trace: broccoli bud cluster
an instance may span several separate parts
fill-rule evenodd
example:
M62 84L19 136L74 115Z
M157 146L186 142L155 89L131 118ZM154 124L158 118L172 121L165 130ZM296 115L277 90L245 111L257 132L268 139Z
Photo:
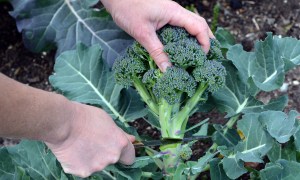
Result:
M201 98L201 96L207 96L207 92L212 93L223 87L225 83L226 71L221 62L224 58L220 49L220 43L215 39L210 40L211 46L208 54L205 53L195 37L188 34L185 29L167 25L156 33L164 45L164 52L166 52L173 67L167 68L166 72L162 73L157 66L149 54L138 42L134 42L126 51L124 55L118 58L113 65L113 69L116 82L127 87L132 86L137 90L152 112L159 116L161 122L161 126L167 126L168 123L172 123L177 120L172 130L166 130L171 127L162 127L162 134L166 137L178 137L174 132L182 130L179 128L185 128L186 120L196 105L208 98ZM162 122L169 121L166 123Z

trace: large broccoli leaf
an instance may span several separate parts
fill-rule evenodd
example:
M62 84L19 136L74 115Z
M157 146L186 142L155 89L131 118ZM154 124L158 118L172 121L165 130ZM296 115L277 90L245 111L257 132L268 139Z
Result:
M287 115L282 112L278 111L268 111L260 113L251 113L245 114L241 120L237 124L237 128L241 133L242 139L237 145L232 148L227 149L227 155L222 161L224 169L228 177L234 179L239 177L248 171L244 167L244 162L249 162L264 163L263 159L267 154L272 162L285 158L288 160L295 160L296 156L291 154L287 155L288 152L293 152L296 147L294 143L290 142L288 146L283 149L276 141L283 142L287 142L291 136L295 135L296 131L299 127L298 123L295 120L298 114L296 111L292 111ZM276 132L273 130L277 129Z
M285 71L290 69L296 65L300 65L300 41L296 39L288 37L286 38L280 38L277 36L273 36L269 32L267 38L263 41L256 42L254 52L248 52L244 51L241 45L236 45L230 48L227 54L227 58L232 61L238 70L240 78L244 83L248 83L249 79L250 78L258 88L264 91L271 91L279 88L283 85Z
M143 104L135 91L122 91L123 87L115 83L112 73L101 59L101 50L99 46L95 45L88 48L84 44L79 44L76 50L73 50L62 53L57 59L54 67L55 73L50 78L50 82L54 88L62 92L64 96L74 101L100 106L115 119L117 119L124 123L144 116L147 112Z
M32 0L23 1L17 0L11 0L14 10L10 13L16 20L18 29L23 35L24 44L31 50L37 52L46 50L57 45L57 55L67 50L75 49L78 42L81 42L88 46L95 44L100 44L103 49L103 59L111 65L115 59L132 41L130 37L126 33L116 26L104 8L100 9L92 8L99 0L74 1L68 0L42 0L44 1Z
M275 163L268 163L265 168L260 173L260 178L263 180L272 180L276 179L285 180L296 180L300 179L300 172L299 174L300 163L297 162L284 160L282 159L283 160L279 160Z
M55 157L47 147L44 143L37 141L33 141L23 140L21 143L15 146L8 147L4 147L0 149L0 180L5 180L9 179L22 180L37 179L46 180L50 179L57 180L78 180L83 179L69 174L64 173L62 168L59 164ZM140 179L142 169L139 167L131 167L126 169L126 171L114 165L109 165L106 169L99 172L95 173L91 176L84 179L89 179L93 180L98 179L124 179L131 180ZM136 163L141 163L138 158Z
M62 168L58 165L56 159L53 154L49 151L43 143L36 141L22 141L19 145L12 147L7 147L0 149L0 179L19 179L20 171L23 171L23 175L24 179L30 177L33 179L67 179L66 175L62 172Z
M213 94L213 98L215 102L218 109L223 112L227 112L227 117L230 117L240 113L249 113L254 112L252 113L262 112L266 110L282 110L285 106L287 102L287 97L283 96L276 99L272 100L267 104L265 104L258 100L253 96L252 97L253 92L257 91L255 86L251 83L246 83L241 79L240 70L238 71L231 63L227 63L223 63L226 68L227 74L226 79L226 83L225 87L224 87Z

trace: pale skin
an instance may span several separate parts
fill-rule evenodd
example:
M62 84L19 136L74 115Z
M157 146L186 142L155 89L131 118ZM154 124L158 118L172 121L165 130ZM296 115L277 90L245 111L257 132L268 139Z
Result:
M13 80L0 73L0 137L24 138L44 141L60 162L65 172L69 173L82 177L86 177L97 171L100 171L108 165L118 162L129 165L133 163L135 158L135 153L132 143L135 138L121 130L107 113L98 108L70 101L61 95L36 89L20 83ZM205 20L201 17L186 10L174 2L169 0L102 0L103 4L112 15L117 24L146 48L161 70L165 71L167 67L171 65L168 61L168 57L163 51L163 46L154 32L166 24L183 27L191 34L196 36L205 51L208 52L209 48L209 39L214 37L209 28Z

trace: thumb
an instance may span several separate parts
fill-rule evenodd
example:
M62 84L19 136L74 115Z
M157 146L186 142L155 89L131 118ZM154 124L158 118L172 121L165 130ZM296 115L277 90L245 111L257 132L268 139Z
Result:
M134 147L132 143L134 140L135 142L135 137L124 132L125 135L129 142L128 143L122 150L121 154L120 155L119 162L126 165L130 165L134 163L135 159L135 152Z
M157 36L155 30L145 34L140 40L137 39L144 48L148 51L150 55L157 65L162 72L165 72L167 68L167 67L171 66L171 63L169 61L169 59L166 53L163 51L164 47L163 45Z
M133 143L135 140L135 136L125 133L126 136L131 143Z

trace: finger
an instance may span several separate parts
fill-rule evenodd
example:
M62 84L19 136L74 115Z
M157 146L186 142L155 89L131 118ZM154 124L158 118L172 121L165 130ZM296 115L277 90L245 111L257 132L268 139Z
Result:
M199 16L195 16L195 14L181 7L179 7L177 12L178 13L174 14L169 22L169 24L174 25L172 26L177 26L185 28L189 33L190 34L196 37L198 41L202 46L203 50L207 53L209 50L210 46L210 42L209 38L212 34L209 33L210 30L207 23L204 18L203 18Z
M126 136L131 143L135 141L135 136L125 133Z
M126 165L130 165L134 163L135 159L135 152L134 147L131 142L130 143L128 138L128 142L127 146L124 147L121 153L120 157L119 162Z
M150 55L153 59L161 71L164 72L166 71L167 67L171 66L171 64L167 55L163 50L163 45L157 36L156 33L155 29L150 28L150 30L141 37L140 37L137 39L144 48L148 51Z
M216 39L216 38L210 28L209 29L209 37L215 39Z

